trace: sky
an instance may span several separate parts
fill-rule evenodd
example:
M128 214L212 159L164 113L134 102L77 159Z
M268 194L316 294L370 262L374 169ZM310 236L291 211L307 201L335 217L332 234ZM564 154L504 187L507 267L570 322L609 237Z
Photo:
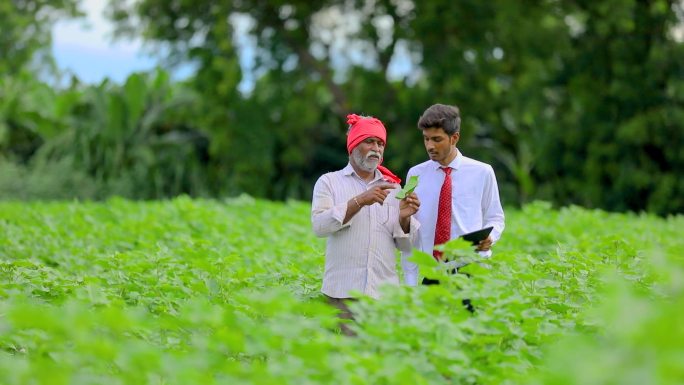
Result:
M52 51L59 68L74 74L82 81L88 83L98 83L107 78L121 84L132 72L149 70L161 63L161 59L146 53L141 39L127 40L113 40L113 24L104 17L103 12L107 4L107 0L81 0L81 10L86 14L83 18L59 21L52 29ZM249 70L254 60L254 43L245 35L249 24L245 18L235 18L236 35L243 37L236 42L240 56L240 63L243 68L243 79L238 88L247 93L253 85L253 76ZM191 65L185 65L173 70L172 76L182 78L193 72Z
M147 70L155 67L158 60L143 53L141 40L127 41L113 41L112 36L113 26L102 14L107 0L83 0L81 8L87 16L80 19L58 22L53 29L53 53L58 66L63 70L68 70L78 76L82 81L90 83L97 83L108 77L117 82L122 82L131 72Z

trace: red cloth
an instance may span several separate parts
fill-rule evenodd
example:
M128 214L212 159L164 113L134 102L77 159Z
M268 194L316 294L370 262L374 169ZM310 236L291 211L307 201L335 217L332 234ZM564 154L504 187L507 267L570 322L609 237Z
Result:
M387 144L386 137L386 129L381 121L372 117L361 117L355 114L349 114L347 117L347 124L352 126L347 137L347 150L350 155L352 151L359 143L370 137L377 137ZM384 166L378 164L378 169L387 181L394 183L401 183L401 179Z
M442 186L440 192L438 207L438 212L435 233L434 245L440 245L449 241L451 229L451 208L452 184L450 175L452 170L450 167L441 167L440 169L445 172L445 178ZM439 261L442 257L442 252L433 249L433 256Z
M381 165L378 165L377 169L379 170L384 177L386 181L393 183L400 184L401 182L401 178L400 178L391 171L385 167Z

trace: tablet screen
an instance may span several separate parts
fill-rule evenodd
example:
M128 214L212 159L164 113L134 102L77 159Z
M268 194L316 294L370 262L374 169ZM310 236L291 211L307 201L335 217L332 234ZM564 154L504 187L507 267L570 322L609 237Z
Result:
M494 227L490 226L470 233L465 234L460 237L464 239L464 240L472 242L473 245L476 245L481 241L487 238L487 237L491 232L493 228Z

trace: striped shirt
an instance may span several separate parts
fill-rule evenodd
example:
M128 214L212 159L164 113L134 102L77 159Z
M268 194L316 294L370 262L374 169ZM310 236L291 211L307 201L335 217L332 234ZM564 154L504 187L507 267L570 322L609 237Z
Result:
M348 298L352 296L351 291L356 291L374 298L379 298L379 287L383 284L398 284L395 249L410 252L419 227L418 221L411 216L409 234L404 233L399 223L399 200L394 198L399 188L391 190L382 205L376 203L369 206L364 206L347 223L343 224L349 200L373 187L387 183L377 169L373 180L367 183L354 172L352 165L348 164L344 169L322 175L315 184L312 205L312 224L315 234L320 237L327 237L325 263L322 292L332 298Z

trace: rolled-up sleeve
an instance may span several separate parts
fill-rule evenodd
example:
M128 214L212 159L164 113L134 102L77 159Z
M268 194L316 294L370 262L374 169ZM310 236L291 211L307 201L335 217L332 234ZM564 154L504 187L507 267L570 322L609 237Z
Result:
M416 286L419 272L418 266L414 263L409 261L414 249L421 249L420 238L420 223L415 215L411 217L409 234L406 234L404 238L401 241L397 240L397 247L401 252L401 265L404 276L404 281L407 286ZM410 170L405 180L409 181L412 175ZM399 226L399 231L404 232Z
M416 286L418 277L418 266L407 259L412 255L413 249L421 249L419 232L420 228L420 223L413 215L410 219L410 228L409 234L403 233L403 229L399 226L399 230L403 235L403 237L397 237L395 234L395 240L397 247L401 252L401 264L404 275L404 281L407 286Z
M406 251L402 250L401 253L401 265L404 276L404 281L406 285L411 286L416 286L417 284L419 270L418 265L408 260L411 256L413 251L411 250ZM420 244L416 244L415 247L416 249L420 249ZM418 236L416 239L419 240Z
M409 232L405 233L402 228L398 221L394 228L393 235L397 249L403 252L411 253L412 248L415 247L418 238L417 235L420 224L417 219L412 215L410 219Z
M335 205L331 186L327 177L323 174L317 181L314 187L312 202L312 210L311 219L313 230L316 236L321 237L326 237L338 231L351 225L353 218L346 223L343 223L347 210L347 203L345 202Z

